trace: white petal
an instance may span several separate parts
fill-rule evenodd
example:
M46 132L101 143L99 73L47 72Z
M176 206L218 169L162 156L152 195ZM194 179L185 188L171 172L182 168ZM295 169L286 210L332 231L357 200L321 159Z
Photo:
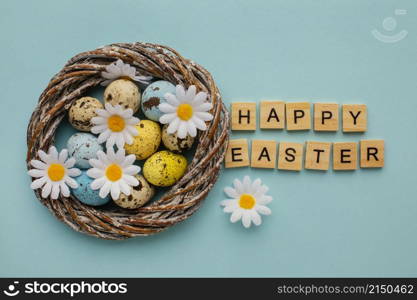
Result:
M272 212L267 206L261 205L256 205L255 208L260 214L266 215L270 215Z
M230 219L231 222L234 223L241 219L242 215L242 211L243 212L241 209L238 209L236 210L231 214Z
M37 189L43 186L47 181L47 177L42 177L38 179L37 179L32 182L30 187L33 189Z
M191 137L195 137L197 134L197 130L195 125L193 121L192 120L188 120L186 124L187 124L187 130Z
M213 119L213 115L209 114L211 113L205 112L195 112L195 116L203 121L211 121Z
M225 194L231 198L239 198L239 195L234 188L229 187L225 187L224 190Z
M68 187L64 182L60 182L60 185L59 185L61 193L64 197L68 197L70 196L70 192Z
M97 159L91 159L90 158L89 163L92 167L104 170L106 167L106 165L104 163Z
M236 192L240 195L244 193L244 190L242 182L238 179L234 179L233 183L235 188Z
M100 188L99 195L101 198L105 198L109 193L112 185L111 182L107 182Z
M237 203L236 200L232 199L226 199L228 200L224 200L220 202L220 205L223 206L228 206L233 205Z
M139 181L133 176L125 174L124 174L122 178L123 178L123 179L127 184L131 186L135 186L139 185Z
M58 159L61 164L64 164L68 157L68 151L67 149L63 149L59 154L59 158Z
M183 102L185 99L185 91L183 86L181 85L177 85L176 88L176 97L178 101L179 99L179 102Z
M68 169L68 168L72 168L75 164L76 161L75 158L72 157L70 158L64 163L64 167Z
M262 184L262 182L260 178L258 178L254 180L252 184L252 193L256 193L261 186Z
M243 213L242 218L242 223L245 228L249 228L251 225L251 216L249 212L247 211Z
M37 178L45 176L47 174L46 170L44 170L32 169L28 171L28 175L31 175L29 176Z
M180 122L180 120L178 117L176 118L171 122L170 123L167 129L167 133L170 134L175 134L173 133L177 132Z
M65 176L64 181L68 186L74 189L78 188L78 183L72 178L68 176Z
M129 125L125 127L127 128L126 129L130 135L135 136L137 136L139 134L138 129L134 126Z
M107 101L105 104L105 108L110 114L114 114L115 112L115 107L109 103Z
M194 98L193 102L193 106L196 107L197 107L205 102L207 98L207 93L205 92L199 92Z
M125 149L123 148L119 148L117 152L115 154L115 162L119 163L117 164L122 164L124 162L125 158Z
M133 115L133 110L131 108L127 108L127 109L123 111L121 115L124 119L128 119L132 117Z
M48 154L46 154L43 150L39 150L38 152L38 156L39 156L41 160L47 164L48 164L52 163L52 161Z
M125 182L122 180L120 181L119 182L121 192L127 196L129 196L131 193L131 189L129 185Z
M98 125L107 125L108 120L109 119L104 117L99 116L91 118L91 123Z
M177 116L177 114L175 113L168 113L163 115L159 118L159 122L163 124L167 124L173 121Z
M268 195L264 195L262 196L257 198L258 203L264 205L268 204L274 199L270 196Z
M98 138L98 143L100 144L106 142L110 136L112 132L108 129L107 130L101 133Z
M41 196L43 197L41 198L46 198L50 195L52 188L52 183L49 181L48 180L44 186L43 185Z
M253 223L257 226L261 225L262 221L261 216L255 211L257 210L252 210L248 211L250 212L251 219Z
M162 103L160 104L159 104L158 108L161 112L166 113L175 113L177 109L177 108L168 103Z
M109 116L110 118L110 113L104 109L96 109L95 111L97 115L103 117L106 121L106 123Z
M126 144L131 145L134 141L132 135L126 130L124 130L123 133L123 138Z
M252 191L252 184L251 180L249 176L244 176L243 180L244 192L247 193L251 193Z
M67 172L68 176L75 177L79 176L81 175L81 171L77 168L70 168L72 169L68 169Z
M117 200L119 198L120 194L120 190L119 183L117 182L113 182L111 186L111 196L113 200Z
M185 98L188 103L191 103L196 95L196 87L193 85L189 87L186 93Z
M100 124L102 125L93 126L90 130L93 134L97 134L105 132L108 128L108 125L106 124Z
M103 151L99 150L97 153L97 156L101 162L107 166L107 165L111 164L111 163L107 156Z
M212 104L207 102L205 103L204 103L194 108L194 110L197 112L201 112L202 114L200 115L206 115L202 113L209 111L212 107ZM209 114L211 117L211 118L213 117ZM206 114L208 114L207 112Z
M223 211L226 213L233 213L238 207L239 206L235 203L224 207Z
M87 175L92 178L99 178L104 176L104 171L101 169L95 168L91 168L87 170Z
M127 167L131 165L135 162L136 158L135 155L131 154L132 155L129 155L125 157L123 162L121 163L121 167L123 168Z
M140 172L141 168L140 167L135 165L130 165L132 166L129 166L123 169L123 172L128 175L135 175Z
M187 131L187 123L183 121L180 121L179 127L177 133L178 138L182 139L186 138L188 132Z
M123 148L123 147L125 143L124 137L122 133L120 131L118 134L117 132L116 139L116 144L119 149L122 148Z
M106 148L108 149L112 149L115 144L115 142L117 134L111 133L109 137L106 142Z
M37 169L44 170L48 168L48 166L44 163L39 160L31 160L30 164L35 168Z
M50 157L54 159L56 161L58 161L58 152L56 148L57 147L51 146L49 149L48 153Z
M92 181L90 185L91 189L96 190L101 188L107 181L108 180L104 177L100 177L102 178L95 179L93 182Z
M175 107L179 106L180 102L178 100L176 96L170 93L166 93L164 96L164 97L167 101L167 103Z
M194 115L191 120L193 121L197 128L198 129L204 131L208 128L207 127L204 121L203 121L194 114Z

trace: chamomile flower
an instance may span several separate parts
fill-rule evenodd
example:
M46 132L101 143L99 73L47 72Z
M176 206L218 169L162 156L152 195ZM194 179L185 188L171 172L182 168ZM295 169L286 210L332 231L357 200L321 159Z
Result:
M147 85L152 78L151 76L136 76L136 69L128 64L123 63L122 59L118 59L117 61L106 66L105 71L101 72L101 76L107 80L102 82L101 85L106 86L116 79L120 78L124 78L143 83Z
M81 172L78 168L73 168L75 162L74 158L68 158L68 152L66 148L59 153L55 147L51 146L49 149L48 154L41 150L38 151L38 155L41 160L31 160L30 164L35 168L28 171L28 174L36 179L31 183L31 188L34 189L42 188L41 196L46 199L50 194L52 199L57 199L61 193L65 197L70 197L70 191L68 187L77 188L78 186L77 182L72 177L80 176Z
M204 131L207 129L206 121L210 121L214 118L208 111L212 108L212 104L206 101L207 97L207 93L203 92L196 93L196 87L193 85L189 87L187 91L180 85L176 85L176 95L167 92L164 96L167 102L161 103L158 108L163 114L158 121L163 124L169 124L167 131L170 134L177 133L177 136L182 139L186 138L187 134L194 138L197 134L197 129Z
M98 151L97 154L98 159L90 159L89 162L92 167L87 172L88 176L95 179L91 184L91 188L94 190L100 189L99 194L100 198L105 198L110 193L113 200L117 200L119 197L121 192L127 196L129 196L131 192L131 186L137 186L140 182L133 176L140 172L141 168L133 164L136 158L133 154L125 156L125 150L121 148L115 153L113 148L107 148L107 154L102 151Z
M128 144L133 144L133 137L138 135L135 125L139 123L139 119L133 116L133 110L129 108L124 110L120 105L113 106L109 103L105 103L105 109L96 109L97 117L92 117L91 122L95 125L91 128L91 132L95 134L99 134L98 141L100 144L106 141L106 147L109 148L116 144L118 148L122 148L126 142Z
M226 187L224 191L228 197L233 198L222 201L221 204L224 208L224 212L231 213L230 222L235 223L241 219L244 227L249 228L252 222L258 226L262 223L262 220L260 214L267 215L271 215L271 210L266 205L272 201L272 197L266 194L268 190L267 186L263 185L259 178L253 181L247 176L245 176L242 183L238 178L233 181L234 187Z

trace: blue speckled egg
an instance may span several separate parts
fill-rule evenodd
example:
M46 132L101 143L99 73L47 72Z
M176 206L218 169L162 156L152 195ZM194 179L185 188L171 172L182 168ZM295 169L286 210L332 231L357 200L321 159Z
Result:
M142 111L147 118L154 121L159 121L159 119L162 115L162 112L158 108L160 103L166 102L164 95L167 93L171 93L175 95L176 91L175 86L171 83L167 81L160 80L152 83L147 87L143 93L141 105Z
M81 175L75 178L74 178L79 185L77 189L72 189L73 195L81 202L88 205L97 206L103 205L109 202L111 198L110 199L110 195L109 195L103 199L99 195L99 190L92 190L90 186L94 179L89 177L86 173L86 171L82 171Z
M103 146L98 143L97 137L89 133L76 133L70 137L67 143L67 148L70 156L74 157L76 161L76 167L83 169L86 169L91 167L88 161L92 158L97 158L96 154L99 150L103 150Z

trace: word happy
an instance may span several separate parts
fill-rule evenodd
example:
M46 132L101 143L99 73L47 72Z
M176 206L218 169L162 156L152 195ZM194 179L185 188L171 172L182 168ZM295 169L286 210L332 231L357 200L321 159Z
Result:
M226 168L250 166L256 168L274 168L297 171L301 170L304 162L304 168L315 170L328 170L330 165L330 157L333 153L333 170L356 170L359 156L360 168L380 168L384 166L384 140L361 140L358 147L358 142L323 142L309 141L302 143L268 140L252 140L250 153L247 139L231 139L226 152L225 164ZM335 103L314 103L314 110L312 118L310 103L306 102L290 103L279 101L261 101L260 106L260 129L286 129L290 131L305 130L310 130L313 122L314 131L339 131L339 105ZM257 129L257 115L255 102L236 102L231 104L231 130L241 130L252 131ZM367 106L362 104L342 105L342 132L367 132Z

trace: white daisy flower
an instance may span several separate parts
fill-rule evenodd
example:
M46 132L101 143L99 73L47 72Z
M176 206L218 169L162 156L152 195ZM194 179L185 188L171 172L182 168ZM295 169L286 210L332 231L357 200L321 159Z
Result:
M140 172L141 168L133 164L136 158L133 154L125 156L125 151L122 147L115 153L113 148L107 148L107 154L102 151L98 151L97 154L98 159L89 159L90 165L94 168L90 168L87 172L88 176L95 179L91 184L91 188L94 190L100 189L99 194L100 198L105 198L110 193L113 200L118 200L121 191L125 195L129 196L131 192L131 186L137 186L140 182L133 176Z
M113 106L109 103L105 103L105 109L96 109L97 117L92 117L91 122L95 125L91 128L91 132L95 134L100 134L97 142L102 143L106 141L106 147L109 148L116 144L118 148L122 148L126 142L128 144L133 144L133 137L138 135L135 125L139 123L139 119L133 116L133 110L129 108L124 110L120 105Z
M70 191L68 187L69 186L74 189L78 187L78 184L72 177L80 176L81 172L78 168L73 168L75 162L74 158L68 158L68 152L66 148L59 153L55 147L51 146L49 149L48 154L41 150L38 151L38 155L41 160L31 160L30 164L35 168L28 171L29 175L37 179L31 183L31 188L34 189L42 188L41 196L46 199L50 194L52 199L57 199L60 193L65 197L70 197Z
M163 124L169 124L167 131L170 135L176 133L180 139L186 138L187 134L194 138L197 134L197 129L204 131L207 127L204 121L210 121L214 118L208 111L212 108L212 104L206 101L207 97L207 93L203 92L196 93L196 87L193 85L189 87L187 91L180 85L176 85L176 95L169 93L164 94L167 101L159 105L159 109L163 114L158 121Z
M105 71L101 71L101 76L107 80L101 83L101 85L106 86L116 79L120 78L124 78L143 83L147 85L152 78L151 76L136 76L136 69L128 64L123 63L122 59L118 59L117 61L106 66Z
M230 221L234 223L242 219L242 223L245 228L250 228L252 221L255 225L259 226L262 222L260 214L267 215L271 215L271 210L266 205L272 201L272 197L266 194L268 190L267 186L263 185L259 178L253 181L247 176L245 176L242 183L238 178L233 181L234 187L226 187L224 190L228 197L233 198L222 201L220 205L224 206L224 212L231 213Z

